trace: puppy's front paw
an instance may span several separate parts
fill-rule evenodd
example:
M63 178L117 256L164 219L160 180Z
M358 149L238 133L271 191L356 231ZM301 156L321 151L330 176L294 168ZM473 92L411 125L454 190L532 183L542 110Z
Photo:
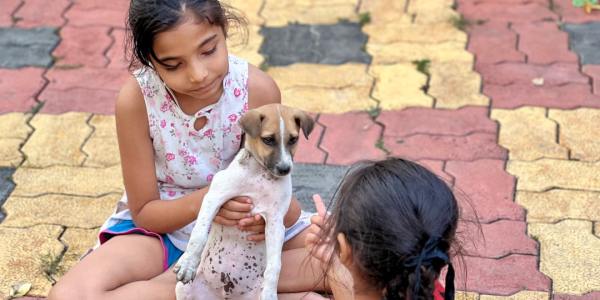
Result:
M190 255L186 255L186 253L184 253L174 267L173 271L177 274L177 280L184 283L188 283L194 279L199 263L199 259L195 257Z

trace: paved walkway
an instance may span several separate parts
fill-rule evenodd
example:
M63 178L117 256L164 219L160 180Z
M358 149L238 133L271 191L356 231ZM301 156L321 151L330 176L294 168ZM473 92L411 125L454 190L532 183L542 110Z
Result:
M231 0L250 20L248 45L231 47L232 52L250 60L273 76L283 91L283 102L313 112L318 120L315 134L301 145L298 159L306 169L327 174L358 160L383 158L387 155L405 156L427 165L461 192L464 220L473 220L477 211L486 243L469 222L462 222L460 234L464 241L468 279L460 278L461 299L600 299L600 54L600 11L587 16L568 1L536 0L458 0L341 0L333 1ZM114 99L127 70L123 57L124 19L128 0L3 0L0 11L0 203L5 217L0 227L0 297L8 297L9 286L22 281L33 284L29 296L44 297L52 285L92 243L99 226L123 191L114 126Z

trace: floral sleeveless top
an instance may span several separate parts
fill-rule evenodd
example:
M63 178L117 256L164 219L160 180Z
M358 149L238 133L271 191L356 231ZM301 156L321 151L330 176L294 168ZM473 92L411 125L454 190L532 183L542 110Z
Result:
M155 71L149 68L138 69L133 74L139 83L144 99L148 116L150 134L153 145L157 182L161 200L170 200L178 198L208 185L215 173L227 167L240 148L242 131L238 123L239 118L248 110L248 63L234 56L229 56L229 71L223 79L223 93L217 102L201 109L193 115L188 115L182 111L176 99ZM116 224L121 220L132 220L131 214L127 208L127 197L125 193L118 204L115 212L102 226L101 231ZM177 248L184 252L195 222L167 235ZM206 124L199 131L194 128L195 120L202 117L207 117Z

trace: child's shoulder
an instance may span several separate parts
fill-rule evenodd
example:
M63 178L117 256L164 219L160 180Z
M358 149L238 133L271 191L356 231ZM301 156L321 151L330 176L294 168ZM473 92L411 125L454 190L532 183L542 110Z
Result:
M145 118L145 109L144 98L140 87L135 77L133 76L128 76L120 90L116 100L115 107L115 115L125 114L130 115L136 113L136 112L140 114L142 113Z
M252 64L248 64L248 79L249 107L252 109L270 103L281 103L281 93L279 88L274 80L271 76Z

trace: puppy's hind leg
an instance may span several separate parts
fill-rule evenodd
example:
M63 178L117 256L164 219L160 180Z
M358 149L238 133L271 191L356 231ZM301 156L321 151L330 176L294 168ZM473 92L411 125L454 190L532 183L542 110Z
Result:
M218 296L218 291L213 288L211 288L203 278L195 278L197 279L187 284L180 281L176 283L176 300L219 300L222 298Z

